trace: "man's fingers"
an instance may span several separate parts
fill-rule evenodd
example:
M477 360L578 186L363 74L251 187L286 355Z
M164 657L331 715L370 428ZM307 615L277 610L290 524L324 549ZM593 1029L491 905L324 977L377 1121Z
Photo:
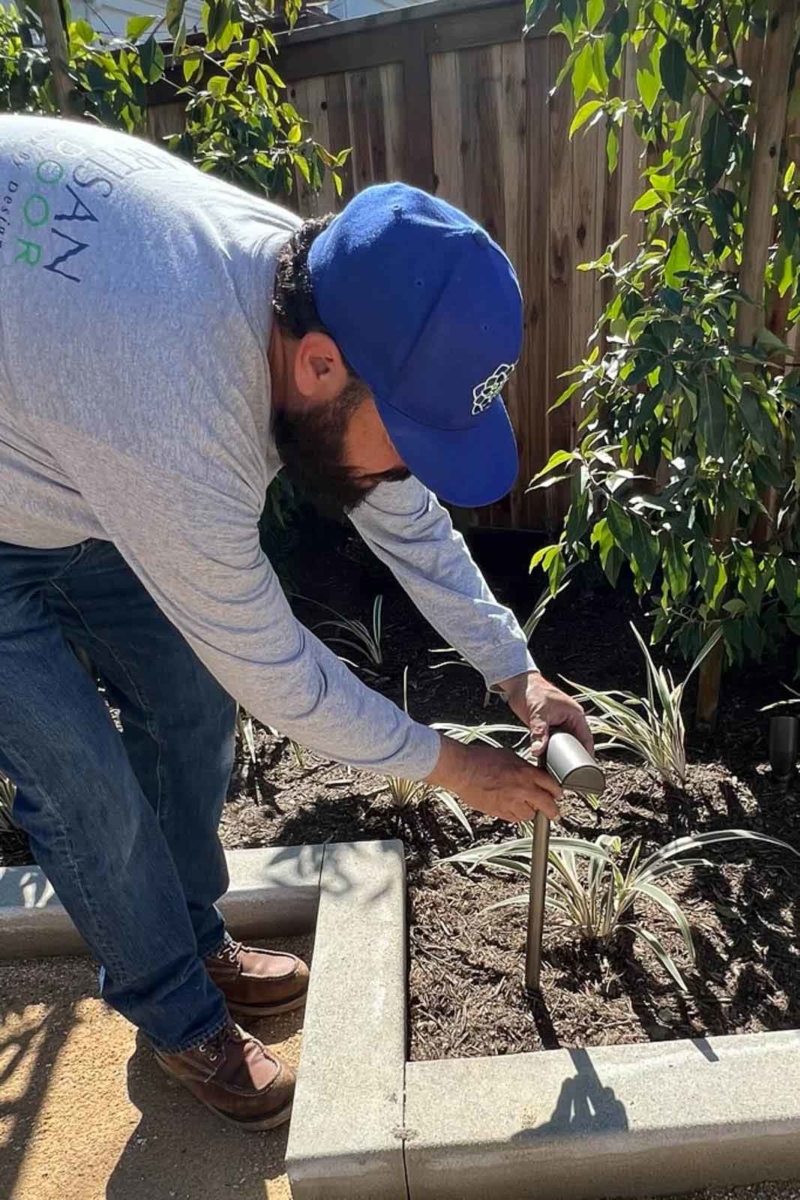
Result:
M545 772L535 768L535 778L531 778L530 792L524 797L528 804L535 810L542 810L551 821L559 818L560 812L557 802L563 793L559 784Z
M570 731L581 743L590 755L594 756L594 743L592 734L585 714L582 709L577 709L572 712L569 723Z
M561 785L546 771L542 769L536 769L536 774L535 785L538 790L548 792L554 799L560 799L563 793Z
M528 723L531 739L531 752L537 756L541 756L545 751L548 739L549 731L548 721L543 717L537 715L530 718Z

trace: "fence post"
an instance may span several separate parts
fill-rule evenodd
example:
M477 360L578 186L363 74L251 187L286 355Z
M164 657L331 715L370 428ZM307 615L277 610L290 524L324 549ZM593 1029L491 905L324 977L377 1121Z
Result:
M435 189L432 124L430 69L427 51L424 21L410 21L406 24L402 58L404 79L404 92L406 111L404 146L404 167L407 182L430 192Z
M74 85L69 75L69 57L67 41L59 0L34 0L34 7L41 20L44 37L51 66L56 104L60 112L67 117L76 113Z

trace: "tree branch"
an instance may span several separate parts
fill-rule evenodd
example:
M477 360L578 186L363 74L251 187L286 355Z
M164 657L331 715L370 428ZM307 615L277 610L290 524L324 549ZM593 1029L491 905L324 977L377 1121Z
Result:
M728 12L724 0L720 0L720 8L722 17L723 27L734 67L738 70L739 66L734 42L730 26Z
M696 66L686 56L686 66L694 77L702 91L715 103L731 125L735 128L740 128L738 123L725 103L712 89ZM665 39L669 40L670 36L655 16L651 12L650 17L654 26Z

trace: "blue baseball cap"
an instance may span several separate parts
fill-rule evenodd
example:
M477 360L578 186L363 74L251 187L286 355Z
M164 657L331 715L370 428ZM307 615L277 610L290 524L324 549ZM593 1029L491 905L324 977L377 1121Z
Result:
M508 493L518 474L518 455L513 431L500 394L519 359L522 342L523 308L519 285L510 261L488 234L465 214L445 202L403 183L372 186L358 194L312 243L308 261L313 293L321 320L356 373L369 386L386 429L409 470L445 501L468 508L492 503Z

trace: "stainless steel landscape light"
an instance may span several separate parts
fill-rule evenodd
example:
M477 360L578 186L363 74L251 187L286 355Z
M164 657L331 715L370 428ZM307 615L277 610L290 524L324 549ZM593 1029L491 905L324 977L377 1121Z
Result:
M784 782L788 781L798 761L798 734L800 723L796 717L791 715L778 715L772 717L770 722L769 759L773 774L777 781Z
M546 896L550 830L550 822L542 812L537 812L534 821L534 833L531 859L525 979L525 992L530 996L538 994L540 990L541 956ZM605 790L605 776L596 762L576 738L567 732L557 730L550 736L542 765L562 787L586 795L599 795Z

